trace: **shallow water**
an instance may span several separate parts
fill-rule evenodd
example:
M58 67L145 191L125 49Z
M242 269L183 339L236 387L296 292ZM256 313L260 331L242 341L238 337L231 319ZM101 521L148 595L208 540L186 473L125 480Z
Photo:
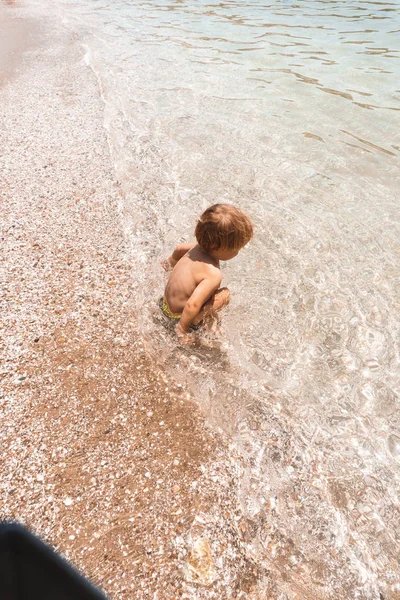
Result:
M400 275L399 191L400 137L400 2L312 1L307 2L234 0L227 2L180 0L151 1L57 0L56 8L85 46L85 59L98 76L105 104L105 121L117 175L122 184L121 211L131 243L141 330L154 359L169 364L175 378L188 382L213 425L227 431L245 458L240 499L248 521L248 553L263 570L269 598L400 599L400 399L399 369ZM217 201L232 202L250 214L256 226L256 237L236 260L224 265L224 284L231 288L233 301L224 317L222 335L194 349L179 348L154 307L166 280L158 262L179 241L191 239L196 217L205 207Z

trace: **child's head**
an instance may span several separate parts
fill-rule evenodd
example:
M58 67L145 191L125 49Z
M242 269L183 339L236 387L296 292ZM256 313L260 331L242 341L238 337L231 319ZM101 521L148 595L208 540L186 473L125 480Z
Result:
M233 206L226 204L215 204L207 209L201 216L196 226L195 235L199 245L206 253L222 253L226 256L225 260L232 258L238 254L239 250L247 244L253 236L253 225L249 218L242 212Z

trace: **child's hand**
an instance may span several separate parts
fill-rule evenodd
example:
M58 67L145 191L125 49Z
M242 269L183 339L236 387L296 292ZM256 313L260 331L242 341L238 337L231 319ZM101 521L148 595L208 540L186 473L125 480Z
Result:
M169 258L162 259L160 262L160 263L162 267L165 271L171 271L174 267L173 260L172 262L171 257L167 257Z
M179 322L176 327L176 332L179 343L183 345L192 345L195 343L196 339L193 333L188 333L184 331L183 330Z

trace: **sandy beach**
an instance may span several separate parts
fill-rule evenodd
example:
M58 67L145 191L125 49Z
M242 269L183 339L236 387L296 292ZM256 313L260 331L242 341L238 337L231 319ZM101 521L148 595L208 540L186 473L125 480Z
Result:
M131 299L132 273L119 212L121 192L112 170L102 118L103 107L96 80L83 61L83 51L61 26L52 29L46 19L25 21L10 7L2 7L1 31L21 31L20 41L5 49L3 38L1 70L6 73L0 88L1 118L0 216L2 259L0 270L1 337L0 394L1 444L0 519L20 521L48 542L115 599L142 598L250 598L253 585L261 576L244 550L249 524L239 516L237 494L240 464L232 449L205 425L204 418L184 388L171 382L149 362L137 330ZM203 547L201 560L190 549Z

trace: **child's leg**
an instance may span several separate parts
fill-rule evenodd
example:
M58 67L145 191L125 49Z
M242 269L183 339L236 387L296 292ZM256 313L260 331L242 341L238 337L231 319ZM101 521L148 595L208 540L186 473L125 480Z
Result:
M194 320L192 325L197 325L203 320L207 318L211 318L216 316L218 311L219 311L230 302L230 293L228 288L219 288L207 302L203 305L201 310Z

